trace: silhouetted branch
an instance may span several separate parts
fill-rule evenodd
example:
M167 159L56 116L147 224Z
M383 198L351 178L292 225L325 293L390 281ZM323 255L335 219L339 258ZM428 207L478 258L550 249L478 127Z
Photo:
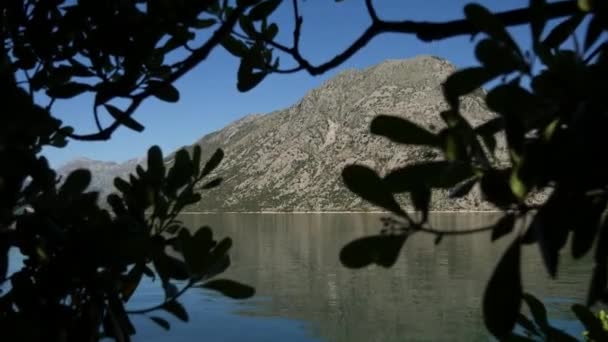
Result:
M296 44L291 48L273 41L268 41L267 43L289 55L301 66L312 75L320 75L340 65L369 43L371 39L382 33L399 33L412 34L422 41L427 42L449 38L467 34L473 34L477 32L466 19L461 19L438 23L428 22L420 22L408 20L404 21L384 21L377 18L370 1L366 1L369 14L372 19L372 24L348 47L344 51L325 63L315 66L302 56ZM505 26L514 26L528 23L531 19L529 8L521 8L513 10L495 13ZM579 11L575 1L562 1L554 3L547 4L545 9L548 20L566 16Z
M191 70L207 58L210 53L221 41L225 36L230 33L244 10L245 6L238 6L227 19L202 46L192 51L189 57L180 63L179 68L170 76L166 80L167 83L173 83ZM71 134L69 137L76 140L87 141L107 140L111 138L112 133L121 125L121 122L115 120L111 125L94 134L84 134L86 135ZM132 101L128 108L125 111L125 117L130 117L144 100L156 92L161 85L153 85L142 92L131 97Z

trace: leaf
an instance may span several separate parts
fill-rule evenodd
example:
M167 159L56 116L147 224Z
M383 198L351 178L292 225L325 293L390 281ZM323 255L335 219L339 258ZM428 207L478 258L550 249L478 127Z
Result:
M170 325L168 321L160 317L154 316L150 316L152 317L149 317L152 321L161 327L166 330L170 330Z
M3 238L1 239L0 240L0 286L6 280L7 270L8 272L9 259L9 255L8 253L9 249L9 245Z
M144 126L142 125L124 112L113 106L105 103L104 107L113 118L119 123L137 132L141 132L144 130Z
M538 334L536 327L533 322L528 319L527 317L520 313L518 316L517 322L521 327L525 329L526 333L534 334Z
M428 220L428 216L431 199L431 189L424 187L420 187L411 192L411 198L414 205L414 208L422 213L422 222L426 222Z
M247 56L242 59L238 70L237 77L237 88L240 92L244 92L248 91L252 89L256 86L267 76L267 72L260 71L254 72L249 58L252 58Z
M584 50L587 51L592 47L602 34L603 30L603 24L599 16L595 14L592 18L588 25L584 43Z
M343 181L350 190L364 199L372 203L388 210L400 216L406 216L406 214L401 208L375 171L365 166L359 165L348 165L343 169L342 174Z
M126 276L123 280L122 289L122 298L124 302L128 301L138 287L143 275L143 265L139 264L133 267Z
M472 177L459 183L450 189L449 188L448 197L452 199L456 198L460 198L466 196L472 189L475 184L479 181L479 177Z
M179 92L173 85L168 83L157 81L149 81L149 85L153 90L153 95L159 99L168 102L173 103L178 102L180 97Z
M507 73L518 70L525 71L527 66L520 56L516 54L508 47L503 43L496 40L488 39L484 39L477 44L475 51L476 58L488 69L496 72L497 73Z
M211 189L221 185L222 181L222 178L217 178L205 184L200 188L204 190L208 189Z
M542 44L549 48L558 48L566 39L572 35L581 22L584 17L584 15L580 13L576 13L567 19L563 21L553 28L547 37Z
M484 7L478 4L473 3L471 4L467 4L464 8L465 17L478 31L483 32L492 38L500 41L506 44L516 52L521 55L519 48L506 30L504 25L497 16Z
M483 313L485 325L489 332L499 340L511 334L520 312L522 295L522 290L520 266L520 241L516 238L507 250L497 265L487 285L483 299Z
M216 20L212 18L207 18L209 19L199 19L195 21L193 25L190 25L193 27L199 29L204 29L213 26L216 22Z
M495 224L492 230L491 240L494 241L499 239L504 236L508 234L513 230L515 222L515 216L512 214L506 214Z
M252 297L255 293L255 289L253 287L239 283L235 281L226 279L216 279L205 283L197 287L213 290L218 292L230 298L237 299L244 299Z
M346 267L355 269L365 267L373 263L386 268L392 267L398 258L400 251L407 237L406 235L374 235L360 238L350 242L341 249L339 257L342 264Z
M230 35L226 35L220 44L231 54L236 57L243 58L247 54L249 50L247 46L241 41L237 39Z
M468 165L463 163L443 161L430 161L410 165L390 171L384 178L383 182L388 190L393 193L409 192L417 189L422 186L434 188L450 188L467 178L471 176L471 171Z
M469 68L461 69L451 74L442 85L444 96L452 108L458 108L459 97L468 94L481 87L482 85L498 76L498 73L490 70L484 67L471 67Z
M271 13L275 11L277 7L281 4L281 0L268 0L263 2L262 2L257 5L250 10L249 14L249 18L254 21L266 19Z
M545 8L546 4L545 0L530 0L529 3L530 16L531 18L530 22L533 44L538 44L543 31L546 24L547 18L545 14Z
M79 95L86 91L92 90L92 87L90 85L76 82L69 82L64 84L56 86L52 88L47 91L47 95L52 98L66 99L74 97Z
M130 193L131 191L131 185L126 181L121 178L117 177L115 177L113 182L115 187L124 194Z
M523 293L523 299L526 303L529 308L533 318L535 322L542 330L545 334L549 329L550 326L548 320L547 311L545 307L541 301L531 294L527 293Z
M384 115L379 115L373 119L370 125L370 130L372 134L380 135L389 138L391 141L403 144L437 146L440 142L436 135L422 127L406 119L394 116Z
M511 169L504 169L498 170L493 169L485 171L481 179L480 185L484 198L499 208L506 208L513 204L518 203L517 199L511 190L509 181L511 173Z
M188 322L189 318L188 314L184 308L180 303L175 300L171 300L171 301L165 303L162 307L162 309L172 314L177 318L181 320L181 321Z
M191 278L199 277L203 276L210 261L208 257L209 252L215 243L213 240L211 230L207 227L201 227L192 236L188 230L181 230L178 237L183 255L188 267Z
M598 318L586 307L582 305L578 304L574 304L571 308L577 317L584 325L588 332L588 338L593 341L604 341L608 340L608 332L604 330L602 325L602 321Z
M165 174L165 165L163 159L162 151L159 146L155 145L148 150L147 158L147 162L148 166L147 169L150 180L154 180L155 184L160 184L164 178Z
M222 149L217 149L214 153L209 159L206 163L201 174L203 177L211 173L214 169L218 167L224 157L224 153Z
M91 181L91 171L84 169L77 169L69 174L61 188L61 192L65 194L70 194L72 195L79 194L85 191Z

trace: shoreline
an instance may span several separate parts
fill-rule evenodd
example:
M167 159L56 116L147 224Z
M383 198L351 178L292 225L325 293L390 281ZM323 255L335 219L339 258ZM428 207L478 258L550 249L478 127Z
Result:
M386 214L391 214L391 212L385 211L188 211L180 213L182 215L214 214ZM496 214L501 213L501 211L495 210L436 210L434 211L429 211L429 214L452 214L456 213L469 214L477 214L481 213L488 214ZM408 214L414 214L417 212L408 212Z

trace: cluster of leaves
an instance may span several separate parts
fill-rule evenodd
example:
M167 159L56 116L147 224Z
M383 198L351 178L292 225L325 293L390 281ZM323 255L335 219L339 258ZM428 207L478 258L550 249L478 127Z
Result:
M538 340L549 341L579 341L579 339L569 335L561 330L554 327L550 324L545 305L536 297L528 293L524 293L522 298L528 307L532 319L520 313L517 318L517 324L522 330L524 336L518 335L513 336L512 340L521 341L534 341ZM587 341L604 341L608 340L608 318L603 309L595 316L586 306L579 304L573 304L571 309L578 319L587 329L583 334Z
M249 1L238 1L234 4L217 0L182 0L178 1L156 0L144 0L80 1L68 3L63 0L44 1L30 0L11 0L0 3L0 35L3 41L3 47L11 61L10 68L22 78L29 92L43 94L50 99L49 109L56 99L70 99L83 94L91 94L94 98L93 108L99 132L92 134L76 134L68 131L68 137L84 140L106 140L121 125L140 132L145 128L131 116L144 100L151 96L170 102L177 102L181 96L172 83L204 61L211 51L220 44L242 60L238 73L238 88L244 91L253 88L271 69L272 53L261 38L273 39L279 30L276 24L268 24L267 18L280 4L281 0ZM247 44L229 34L238 22L248 39ZM102 108L114 121L110 126L102 127L99 112ZM208 39L198 47L193 47L198 35ZM115 104L116 100L127 100L128 106L123 108ZM278 58L272 65L278 68Z
M531 51L524 53L508 32L499 18L480 5L468 4L463 11L473 31L484 36L476 43L475 54L481 65L456 71L443 84L444 97L451 108L440 113L446 127L436 134L400 117L376 116L371 125L371 132L401 144L430 146L443 152L444 160L411 164L391 171L383 177L364 165L350 165L343 170L343 179L351 190L365 199L397 215L401 223L379 235L356 240L342 249L341 260L348 267L359 267L374 263L387 267L393 264L397 254L409 234L421 231L437 234L438 242L446 232L428 227L427 220L433 189L450 189L450 197L462 197L478 184L484 198L503 211L505 215L492 226L463 233L492 230L492 239L498 239L515 230L516 222L532 215L529 224L520 226L513 241L496 267L484 294L483 309L486 326L494 336L501 338L511 335L524 299L520 270L520 250L522 244L538 244L548 275L556 277L559 265L559 254L570 236L572 254L576 259L584 256L595 246L595 266L588 295L588 304L607 301L608 241L608 220L604 216L608 199L608 161L605 157L605 149L608 144L608 108L603 89L608 73L608 44L605 33L608 29L608 7L604 1L581 1L572 13L545 34L546 4L541 0L531 0L528 10L533 45ZM460 98L493 80L501 81L485 94L486 106L499 115L474 128L460 112ZM502 167L496 160L496 135L504 131L509 154L509 167ZM420 218L412 218L393 197L400 193L408 193ZM531 195L544 191L551 194L541 203L531 203ZM584 43L580 45L575 33L583 21L587 25L584 30ZM574 48L567 48L567 39L574 39Z
M85 191L92 177L88 170L75 170L57 188L53 172L47 169L42 182L38 177L32 179L20 195L27 195L27 209L11 215L11 226L4 225L1 232L2 242L2 283L8 283L7 291L0 296L0 325L5 338L25 341L56 340L83 341L107 336L126 342L135 331L128 314L146 314L162 309L182 320L188 321L188 314L177 298L192 286L215 290L233 298L245 298L253 295L253 288L230 280L211 278L225 270L231 264L228 254L232 241L228 238L217 241L208 226L189 231L176 217L184 207L200 200L200 195L195 192L220 185L219 178L202 184L204 179L220 162L224 154L219 149L201 169L201 150L197 145L190 156L184 149L175 153L173 166L167 170L160 149L154 146L149 150L147 170L138 165L136 173L129 176L129 180L115 179L115 185L121 194L111 194L107 200L112 212L100 207L97 202L98 193ZM165 293L165 300L153 307L132 311L125 310L125 305L138 287L144 276L160 280ZM24 259L22 267L7 277L8 251L10 247L17 247ZM149 316L153 321L168 329L169 323L161 317Z
M65 147L69 139L88 140L107 140L120 125L140 132L145 127L131 117L142 102L151 96L169 102L178 102L180 93L172 84L203 61L215 47L222 45L231 52L247 60L239 72L239 89L249 89L255 85L250 79L258 77L253 70L262 66L253 52L264 56L264 64L271 59L264 44L242 45L229 35L237 23L248 28L259 22L266 37L273 38L278 29L276 24L267 25L267 18L281 1L238 1L234 4L217 0L148 0L72 1L10 0L0 2L0 88L4 110L0 124L0 160L4 161L0 173L0 283L5 289L0 298L0 324L3 336L11 340L95 340L104 335L124 341L134 332L125 305L144 277L159 278L166 295L165 301L156 306L132 312L143 315L161 308L186 321L188 315L176 299L191 286L202 286L235 298L251 297L254 289L228 280L208 280L229 266L230 238L216 241L209 227L188 231L176 217L185 207L200 200L198 192L219 185L219 179L201 183L221 161L223 154L220 150L201 168L201 150L196 146L190 154L182 150L173 155L173 166L167 170L160 148L152 147L148 155L148 168L138 167L128 180L116 179L115 186L121 192L107 197L108 206L100 207L97 193L86 190L92 176L87 170L76 170L61 183L40 152L44 146ZM99 132L81 135L54 117L52 111L55 100L69 100L85 94L93 97L92 111ZM7 275L10 248L18 248L24 259L23 268ZM114 121L103 128L99 116L103 109ZM193 47L198 33L207 38L199 47ZM153 321L168 329L167 321L154 315ZM43 108L40 98L49 102ZM121 109L117 103L129 103Z

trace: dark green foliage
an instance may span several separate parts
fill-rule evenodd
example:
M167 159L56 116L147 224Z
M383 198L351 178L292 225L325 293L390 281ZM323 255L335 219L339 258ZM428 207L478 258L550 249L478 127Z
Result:
M608 164L605 150L608 145L608 109L604 90L608 72L608 53L606 42L606 6L601 2L590 2L590 8L582 9L575 7L550 31L545 30L550 5L541 0L531 0L527 12L530 17L520 18L530 25L533 47L525 53L509 34L500 18L479 4L468 4L464 9L467 22L474 30L470 33L484 35L476 43L475 53L480 65L457 70L443 83L443 93L451 109L439 113L447 126L438 134L439 142L435 143L435 136L410 122L380 116L373 121L370 131L400 143L439 146L446 159L422 164L410 164L390 170L382 180L372 169L361 169L359 177L344 178L351 191L392 212L400 212L386 194L408 192L415 208L425 219L428 214L431 190L451 188L451 197L465 196L477 183L485 200L504 212L503 217L491 228L493 241L513 232L517 237L498 264L488 284L484 297L483 309L486 326L495 337L504 338L509 337L516 322L533 330L530 334L553 340L573 340L570 336L549 326L541 304L531 296L523 296L534 316L534 323L519 314L522 297L519 258L520 244L538 244L547 271L553 278L558 274L560 253L571 237L571 255L579 259L595 248L596 263L591 279L588 304L607 301L608 237L605 231L608 194ZM487 107L500 115L474 128L461 113L460 98L497 79L501 81L488 90L485 100ZM342 260L345 265L361 267L370 263L368 254L383 248L376 245L357 244L361 260L354 256L353 243L366 240L360 239L343 247L350 257ZM504 132L511 165L495 165L496 134ZM400 225L413 230L435 234L438 242L448 232L415 223L407 214ZM585 19L589 20L583 46L575 40L575 51L564 46ZM574 310L592 334L598 334L594 316L578 305ZM456 166L461 172L447 173L447 165ZM457 234L475 233L486 229L473 228ZM527 226L517 227L514 222L530 222ZM373 191L382 195L384 200L371 196ZM551 195L541 197L533 197L541 191ZM516 340L528 340L522 336L511 336ZM352 172L354 166L347 166L344 171ZM517 220L531 215L533 220ZM606 336L595 335L598 341ZM391 250L388 242L384 248Z
M483 299L483 307L484 321L487 328L492 334L498 338L503 338L509 335L513 329L520 311L522 296L522 289L520 267L521 253L520 242L517 238L507 250L497 265L488 283Z
M350 268L361 268L372 264L376 264L385 267L391 267L396 261L399 255L401 248L406 240L407 236L402 234L396 235L383 234L379 235L364 237L353 241L346 245L340 252L340 261L346 266Z

